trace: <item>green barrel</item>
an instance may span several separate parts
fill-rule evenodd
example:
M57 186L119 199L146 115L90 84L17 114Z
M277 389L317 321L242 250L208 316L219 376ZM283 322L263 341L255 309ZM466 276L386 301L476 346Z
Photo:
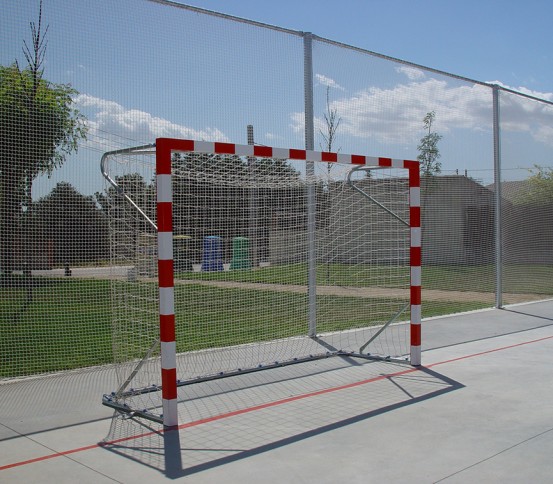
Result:
M249 238L243 237L233 237L233 243L232 258L230 268L231 270L244 269L251 269L251 263L249 251Z

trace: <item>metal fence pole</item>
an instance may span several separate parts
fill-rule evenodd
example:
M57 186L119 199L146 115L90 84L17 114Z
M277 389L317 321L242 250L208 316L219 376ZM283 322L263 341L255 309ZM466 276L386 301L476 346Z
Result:
M253 268L257 267L259 262L258 243L258 218L257 199L258 191L253 182L249 189L249 205L248 209L249 221L249 231L251 255L251 264ZM255 157L248 157L248 163L249 175L252 182L255 180ZM253 125L247 125L247 144L254 146L254 129Z
M499 86L493 85L493 135L494 157L495 215L495 264L496 286L496 294L495 304L496 308L501 308L503 304L502 299L502 285L503 281L502 272L502 211L501 202L502 198L501 193L501 154L500 131L500 109L499 102L500 90Z
M316 205L315 186L313 182L315 173L314 162L310 161L306 165L307 191L307 205L308 269L308 310L309 336L313 338L316 334L316 244L315 240L316 232ZM313 81L312 34L308 32L303 34L304 57L304 98L305 106L304 110L305 122L305 150L314 150L314 117L313 94Z

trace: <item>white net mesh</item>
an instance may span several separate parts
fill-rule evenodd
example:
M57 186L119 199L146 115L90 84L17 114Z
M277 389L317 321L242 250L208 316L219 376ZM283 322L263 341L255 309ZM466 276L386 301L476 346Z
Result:
M98 162L104 152L149 143L160 136L246 143L247 125L255 127L255 143L304 149L307 135L314 135L314 149L328 149L329 120L334 120L331 151L343 153L380 153L397 159L418 157L425 116L433 110L442 170L422 183L423 280L424 318L494 307L498 294L505 305L548 299L553 296L552 225L552 93L499 87L499 117L494 120L492 85L415 65L312 35L310 69L306 64L306 37L303 32L262 25L170 2L141 0L47 1L29 1L3 2L0 18L0 289L0 408L7 421L38 426L29 402L40 397L42 414L58 414L65 424L106 415L97 398L112 385L113 346L119 362L144 358L158 327L155 310L140 305L156 296L155 236L151 228L123 197L114 203L115 189L104 190ZM249 182L247 165L225 185L230 170L219 176L203 165L194 172L211 184L188 195L188 206L181 208L174 242L178 281L197 300L195 307L181 307L203 319L205 328L219 327L217 345L233 338L220 322L211 324L222 311L209 292L227 295L229 309L239 304L227 284L242 284L240 292L260 295L280 320L290 318L303 330L309 303L305 294L307 256L304 182L305 173L280 188L255 166L265 185L257 188ZM359 248L350 242L356 229L344 225L349 218L331 220L330 196L342 197L341 207L362 213L338 190L346 176L334 166L327 181L328 166L317 164L317 331L335 331L329 325L343 315L342 307L367 311L362 305L376 302L360 295L358 287L343 279L345 265L350 279L399 291L400 279L387 283L359 264ZM225 264L232 263L234 237L248 238L252 269L193 272L192 262L201 265L205 236L219 236ZM149 217L154 217L152 162L145 158L133 167L110 165L114 177L125 176L122 183ZM450 326L439 334L433 345L452 344L494 331L486 324L462 334ZM501 156L494 167L494 129L499 128ZM38 56L25 57L24 46L47 45ZM135 321L115 334L111 321ZM121 217L121 223L110 232L107 215ZM256 329L260 339L276 337L269 329ZM185 350L208 352L195 340ZM229 194L234 190L244 198L242 208ZM346 246L332 251L328 239ZM110 246L121 249L110 262ZM256 190L255 205L245 201ZM122 368L122 382L133 371ZM341 341L357 336L343 331ZM312 107L305 103L307 93L312 94ZM501 233L496 232L500 207ZM34 44L38 33L45 43ZM153 382L160 372L152 367Z
M407 359L409 344L410 261L409 256L409 182L406 170L390 169L360 170L347 165L320 163L313 177L306 177L306 162L228 155L181 153L172 156L173 224L177 375L182 382L203 380L337 354L361 354L373 357ZM149 409L159 406L159 395L137 390L159 385L159 330L157 320L157 261L155 232L148 218L154 219L155 191L153 154L119 153L106 158L112 258L112 304L114 308L114 359L120 363L120 389L127 404ZM309 248L308 199L309 189L315 194L315 287L309 290ZM315 300L314 309L310 309L310 293Z

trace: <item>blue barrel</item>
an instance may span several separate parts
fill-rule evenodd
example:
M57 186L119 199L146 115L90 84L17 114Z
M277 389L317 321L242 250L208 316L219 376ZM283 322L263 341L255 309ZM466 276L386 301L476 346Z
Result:
M222 248L222 239L218 236L205 236L203 243L203 248L202 271L223 271Z

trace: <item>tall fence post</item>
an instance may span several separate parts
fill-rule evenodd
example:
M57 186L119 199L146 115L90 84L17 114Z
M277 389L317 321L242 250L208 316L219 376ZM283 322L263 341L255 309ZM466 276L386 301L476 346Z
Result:
M251 179L252 185L249 189L249 205L248 209L250 220L248 229L250 238L251 258L251 264L254 268L258 266L259 260L259 254L258 247L259 241L258 226L257 189L254 182L255 176L255 157L248 157L248 168ZM252 146L255 144L254 139L254 129L253 125L247 125L247 144Z
M309 336L313 338L316 334L316 245L315 241L316 231L316 201L315 186L313 182L315 173L314 161L308 161L306 165L307 191L307 211L308 265L308 312ZM303 34L304 57L304 101L305 105L304 109L305 125L305 150L314 150L314 116L313 93L313 69L312 46L312 34L308 32Z
M503 306L502 297L502 288L503 280L502 265L503 261L502 246L502 223L501 168L501 153L500 130L500 89L498 85L492 86L493 98L493 133L494 161L495 215L494 219L495 223L495 272L496 280L495 307L499 309Z

